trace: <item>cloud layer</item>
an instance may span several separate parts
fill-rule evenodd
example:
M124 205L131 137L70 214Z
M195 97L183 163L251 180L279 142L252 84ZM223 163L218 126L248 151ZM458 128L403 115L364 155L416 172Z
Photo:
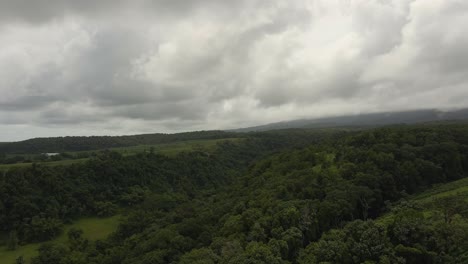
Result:
M107 134L120 134L233 128L288 119L364 112L437 107L448 108L468 106L468 2L464 0L293 0L289 1L263 0L226 1L204 0L184 1L174 0L146 1L105 0L101 1L17 0L0 2L0 141L15 140L40 136Z

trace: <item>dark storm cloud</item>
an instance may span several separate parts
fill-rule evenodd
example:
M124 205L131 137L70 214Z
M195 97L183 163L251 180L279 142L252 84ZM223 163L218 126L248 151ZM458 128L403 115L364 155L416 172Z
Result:
M92 13L103 10L111 11L113 7L121 5L124 1L118 0L109 0L91 1L85 0L81 1L67 0L37 0L33 1L25 0L2 0L0 3L0 20L11 20L23 22L40 23L46 22L54 18L63 16L67 14L80 13Z
M0 111L28 111L32 110L39 109L51 103L56 101L56 98L49 96L32 96L26 95L14 100L6 102L2 102L0 105Z
M44 23L56 18L61 18L68 15L93 16L108 15L114 14L118 15L122 12L130 11L134 10L141 13L148 12L163 17L170 17L187 14L194 11L207 8L213 12L225 11L228 8L235 8L240 6L241 1L194 0L189 1L183 0L134 0L130 1L122 0L45 0L0 0L0 20L10 20L18 22L39 23Z
M134 119L155 120L176 119L189 121L190 120L202 120L206 115L207 108L204 102L192 102L178 102L177 103L171 102L167 103L161 102L156 102L151 104L147 104L131 105L123 107L116 109L115 114L120 116L129 118Z
M24 0L0 1L0 131L10 131L0 141L15 138L9 129L26 128L30 136L55 135L59 133L109 134L224 128L257 124L287 119L349 113L431 107L460 107L468 105L468 52L468 2L461 0L391 0L387 1L373 0L305 0L278 1L273 0L233 1L203 0L184 1L180 0L136 1L110 0L92 1Z
M69 65L70 71L74 75L73 79L65 84L69 87L74 90L78 97L84 96L89 101L106 106L113 105L121 105L145 103L152 100L152 85L145 81L136 80L131 78L131 60L140 54L140 52L146 48L141 40L142 36L126 30L118 31L106 31L95 34L92 39L92 45L80 54L79 58ZM62 96L69 97L65 92Z
M35 119L34 122L38 124L57 125L67 125L89 123L93 123L104 122L108 121L112 117L104 113L95 112L91 113L82 113L74 111L69 111L66 105L62 105L57 107L53 107L47 110L42 111Z

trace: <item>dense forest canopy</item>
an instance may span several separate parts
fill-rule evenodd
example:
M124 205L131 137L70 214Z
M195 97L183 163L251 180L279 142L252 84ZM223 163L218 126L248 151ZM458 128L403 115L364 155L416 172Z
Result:
M75 136L65 137L43 138L37 138L16 142L0 143L0 154L50 153L57 152L84 151L87 150L96 150L117 147L122 147L140 145L147 145L165 143L188 140L201 139L209 139L228 138L238 134L221 131L199 131L195 132L190 132L171 134L147 134L127 136Z
M245 134L245 140L220 143L214 152L193 151L169 157L150 152L129 156L106 150L82 164L54 167L38 165L3 172L0 182L0 228L9 235L9 244L19 244L50 240L61 232L63 224L86 215L111 215L123 209L124 218L115 233L105 240L87 241L78 230L69 231L67 244L44 243L38 256L32 260L32 264L59 263L257 263L465 263L468 259L468 219L466 197L461 194L437 197L422 205L412 202L411 197L432 187L466 178L468 171L468 126L464 124L434 124L436 125L395 126L365 130L287 130Z
M0 0L0 264L349 264L468 264L468 0L97 0Z

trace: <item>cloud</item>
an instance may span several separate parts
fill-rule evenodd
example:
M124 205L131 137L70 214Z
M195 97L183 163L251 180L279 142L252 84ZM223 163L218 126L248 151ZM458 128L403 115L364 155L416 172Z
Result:
M131 1L121 0L82 0L78 1L72 0L37 0L33 1L25 0L0 0L0 20L34 24L50 22L55 19L61 19L68 16L103 17L107 19L117 16L118 17L132 15L138 16L143 15L157 16L160 19L169 19L173 18L178 19L192 13L201 11L216 12L219 16L229 10L241 7L244 1L193 0L189 1L181 0L135 0Z
M170 0L103 1L35 0L0 1L0 131L0 141L52 135L107 134L184 131L198 129L221 129L260 124L288 119L340 114L434 107L460 107L468 105L468 56L465 50L468 43L468 4L462 0L393 0L389 1L373 0L293 0L286 2L277 0L229 1L201 0L188 1ZM10 132L25 129L29 132L17 133Z

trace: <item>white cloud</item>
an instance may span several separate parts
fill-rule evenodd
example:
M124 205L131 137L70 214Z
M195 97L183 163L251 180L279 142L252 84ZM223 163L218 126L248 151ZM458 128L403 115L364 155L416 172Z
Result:
M228 128L258 124L294 118L416 108L467 106L468 60L466 50L468 43L468 3L463 0L391 0L350 0L234 1L199 0L193 1L93 1L18 1L0 1L0 140L62 134L109 134L148 132L169 132L182 130ZM25 128L28 132L14 133Z

